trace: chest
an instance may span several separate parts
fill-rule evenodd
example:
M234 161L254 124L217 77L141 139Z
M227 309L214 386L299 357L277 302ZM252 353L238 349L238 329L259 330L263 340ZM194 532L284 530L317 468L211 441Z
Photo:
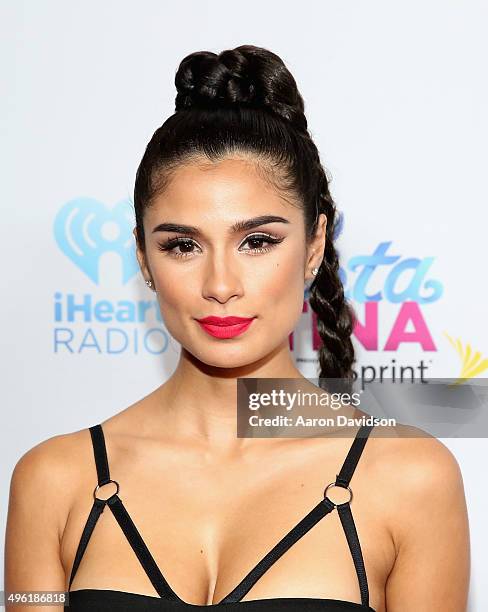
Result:
M217 602L227 595L242 579L322 498L325 486L334 480L338 469L334 455L302 454L299 459L288 456L282 463L257 461L217 463L158 453L156 461L147 454L118 453L112 448L111 475L120 485L119 496L161 571L172 588L185 601L196 604ZM358 579L338 513L334 510L321 519L274 562L241 601L279 597L318 597L360 601ZM98 520L70 590L89 588L112 589L156 596L154 588L110 510L107 506ZM351 505L367 571L371 605L379 612L384 609L383 595L385 582L394 560L394 550L381 516L375 509L365 477L366 471L358 469L352 484L354 498ZM80 536L93 500L93 472L87 469L80 481L80 489L71 509L62 540L62 561L68 577ZM341 503L349 494L334 488L334 500Z

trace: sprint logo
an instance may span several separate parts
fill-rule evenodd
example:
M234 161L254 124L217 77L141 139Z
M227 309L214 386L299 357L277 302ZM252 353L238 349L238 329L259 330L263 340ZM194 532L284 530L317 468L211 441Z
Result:
M453 339L444 331L445 335L454 349L456 350L461 360L461 371L454 385L463 383L467 379L473 378L482 372L488 369L488 359L483 359L480 351L474 351L469 343L464 346L459 338Z

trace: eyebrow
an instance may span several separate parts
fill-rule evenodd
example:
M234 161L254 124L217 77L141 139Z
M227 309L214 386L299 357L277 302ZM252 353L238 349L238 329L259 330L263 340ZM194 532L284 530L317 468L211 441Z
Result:
M229 229L229 233L235 233L252 229L266 224L278 222L288 224L290 221L280 216L270 215L264 215L249 219L237 221ZM202 234L201 230L194 226L170 223L161 223L153 229L152 233L165 231L170 232L184 233L195 236L201 236Z

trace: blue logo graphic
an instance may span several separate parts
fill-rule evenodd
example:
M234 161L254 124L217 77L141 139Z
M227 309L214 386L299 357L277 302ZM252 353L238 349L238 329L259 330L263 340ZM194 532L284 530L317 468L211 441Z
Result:
M68 201L62 208L57 215L54 222L54 236L59 247L95 284L99 284L99 261L101 256L108 252L114 252L120 255L123 285L127 283L139 270L138 264L135 254L135 240L132 233L133 223L129 200L120 201L111 210L95 199L83 197Z

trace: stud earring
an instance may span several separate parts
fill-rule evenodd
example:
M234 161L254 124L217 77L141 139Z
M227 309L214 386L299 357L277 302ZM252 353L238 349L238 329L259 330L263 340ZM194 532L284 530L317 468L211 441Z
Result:
M152 282L151 280L147 280L145 281L147 286L150 288L152 288Z
M311 271L314 276L317 275L318 271L318 268L316 267L311 270L313 271Z

